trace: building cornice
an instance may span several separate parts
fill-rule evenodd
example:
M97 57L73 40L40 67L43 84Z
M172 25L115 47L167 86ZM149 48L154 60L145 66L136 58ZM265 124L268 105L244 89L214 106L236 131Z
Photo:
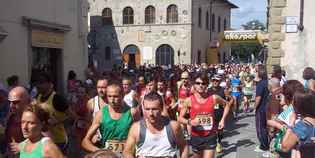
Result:
M147 27L162 26L179 26L177 25L182 26L188 26L186 25L190 26L193 24L191 23L170 23L166 24L132 24L116 25L112 26L115 27L139 27L139 26L143 27Z
M41 28L48 29L56 31L65 32L71 31L72 30L71 26L67 25L59 24L45 21L31 18L29 17L23 16L22 19L23 24L29 27L34 28Z
M231 8L235 9L240 8L238 6L228 0L223 0L223 2L227 3Z

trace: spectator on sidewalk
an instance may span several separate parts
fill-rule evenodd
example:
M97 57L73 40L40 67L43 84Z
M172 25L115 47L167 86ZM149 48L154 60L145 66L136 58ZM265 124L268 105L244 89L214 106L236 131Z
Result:
M269 150L269 144L267 127L266 112L266 107L268 99L269 93L268 86L267 73L266 68L262 67L257 69L257 79L258 79L256 87L256 92L255 103L254 108L255 106L256 120L256 129L257 135L260 145L256 147L255 151L258 152L265 152Z
M315 92L315 73L314 69L310 67L306 67L303 72L304 85L305 89L308 89L312 91L313 92Z

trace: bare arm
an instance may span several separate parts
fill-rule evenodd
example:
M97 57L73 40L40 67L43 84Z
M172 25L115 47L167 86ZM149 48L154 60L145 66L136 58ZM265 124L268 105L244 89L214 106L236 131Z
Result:
M139 108L137 107L133 107L135 108L131 108L132 118L133 116L133 122L139 121L141 117L140 114Z
M313 91L315 91L315 80L311 79L313 80L310 80L309 85L309 89Z
M62 153L59 149L53 142L51 139L50 140L49 138L44 146L44 157L47 158L64 158L64 157Z
M191 101L188 101L189 98L185 100L183 104L184 104L181 109L180 112L178 119L179 122L183 124L187 125L189 121L184 117L185 115L188 111L190 106L189 103Z
M96 151L101 149L97 147L91 142L93 141L91 141L97 130L100 126L101 123L102 113L100 110L98 113L97 111L95 118L93 120L92 124L88 130L88 131L82 142L82 144L81 144L84 149L90 152L93 152Z
M287 129L286 133L283 138L281 144L281 149L286 152L290 151L298 142L299 139L296 134L295 135L291 129Z
M182 129L179 123L175 121L172 121L171 123L173 131L174 131L175 136L176 140L176 144L178 145L180 152L180 157L183 158L188 158L189 156L189 148L184 138L183 134Z
M164 103L162 111L162 116L164 116L168 118L169 118L169 116L167 108L164 102L163 105Z
M284 125L279 122L275 120L271 119L272 120L267 120L267 125L271 127L278 128L276 129L281 129Z
M126 158L134 158L135 156L135 145L137 142L137 133L139 133L139 131L140 125L139 127L139 122L135 122L131 127L129 131L128 137L127 139L123 153L123 157Z
M224 106L224 110L223 115L219 123L219 129L225 128L224 127L225 121L228 114L229 114L230 108L233 103L233 99L229 99L231 100L228 102L219 96L217 95L215 95L213 96L216 104L222 105Z
M92 98L87 102L86 106L88 110L87 118L88 116L87 120L90 120L91 121L90 124L92 122L93 118L93 114L92 116L93 110L93 98Z

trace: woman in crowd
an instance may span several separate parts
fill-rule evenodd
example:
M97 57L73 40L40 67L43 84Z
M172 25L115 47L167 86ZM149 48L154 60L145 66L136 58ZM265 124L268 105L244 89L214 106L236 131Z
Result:
M37 105L31 105L25 109L22 115L21 122L21 126L23 135L26 139L18 145L18 149L20 152L20 158L62 158L63 156L61 152L51 139L42 135L42 132L46 131L47 129L46 125L48 124L49 114L47 113Z
M304 85L305 89L308 89L312 91L313 92L315 92L315 73L314 69L310 67L306 67L303 72Z
M296 80L290 80L282 86L282 93L277 92L277 90L280 85L280 80L277 78L272 78L269 83L271 87L271 96L269 100L267 115L268 117L267 123L269 127L269 129L273 129L275 130L271 132L273 133L278 133L275 135L271 135L272 138L274 138L271 144L271 148L275 148L277 151L277 157L284 158L290 158L291 156L291 152L284 152L278 149L277 144L275 144L278 140L276 139L281 139L281 137L276 135L280 135L280 133L284 131L287 127L291 127L294 126L294 123L296 119L296 113L294 112L293 103L293 99L294 93L298 92L302 93L304 92L304 88L302 84L298 81ZM294 156L296 152L294 150L292 153L293 157ZM273 99L279 99L279 104L277 104L277 101ZM273 80L277 80L277 84L273 83L276 82ZM276 106L279 105L279 107Z
M285 151L289 151L294 148L296 147L299 152L298 153L295 158L314 158L315 156L315 142L314 144L315 138L315 97L312 93L308 92L309 93L303 93L297 92L294 96L293 105L295 112L301 116L300 120L296 122L294 127L290 127L287 129L285 134L281 143L281 150Z
M254 88L254 86L253 77L249 75L247 75L243 83L243 96L244 94L243 101L243 112L245 113L249 112L249 104L253 94Z

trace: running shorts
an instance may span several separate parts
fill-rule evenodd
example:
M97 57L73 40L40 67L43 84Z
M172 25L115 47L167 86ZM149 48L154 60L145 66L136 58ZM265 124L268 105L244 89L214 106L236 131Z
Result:
M190 144L192 147L193 152L199 152L205 150L212 150L216 148L217 142L217 135L216 133L212 133L207 136L192 136L191 135Z

